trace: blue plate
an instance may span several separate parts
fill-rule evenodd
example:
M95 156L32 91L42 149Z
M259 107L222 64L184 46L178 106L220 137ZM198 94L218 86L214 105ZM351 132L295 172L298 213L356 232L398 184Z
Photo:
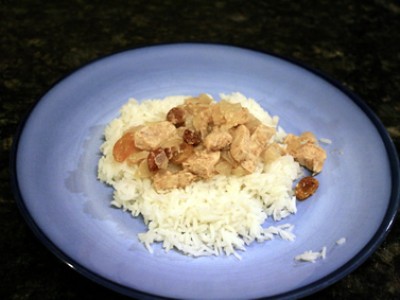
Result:
M72 73L47 92L33 109L23 124L16 140L12 167L15 190L21 210L27 221L42 242L62 260L82 274L109 288L133 297L149 295L178 298L224 299L267 297L299 297L311 294L339 280L364 262L376 249L385 237L394 219L399 203L399 162L395 148L381 123L365 104L338 84L316 72L282 58L250 50L221 45L193 44L174 44L142 48L120 53L97 60ZM309 129L318 136L332 140L332 144L325 146L328 156L324 170L319 176L320 188L315 196L298 204L298 213L284 221L295 225L296 240L292 242L278 240L251 245L239 260L232 256L191 258L174 251L166 253L156 245L154 254L150 254L137 239L137 233L146 230L142 220L111 206L112 189L95 179L105 125L118 116L120 107L131 97L138 99L161 98L171 95L196 95L204 92L212 94L238 92L255 99L269 112L280 117L280 124L287 132L300 133ZM294 260L295 256L307 250L318 251L327 246L327 257L312 263L299 263ZM334 243L344 236L348 242L340 246Z

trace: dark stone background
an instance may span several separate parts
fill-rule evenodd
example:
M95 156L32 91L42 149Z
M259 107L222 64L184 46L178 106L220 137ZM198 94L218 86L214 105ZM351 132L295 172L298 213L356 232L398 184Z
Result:
M162 43L179 42L211 42L229 44L275 53L299 61L324 72L358 94L380 118L393 139L398 151L400 146L400 1L379 0L295 1L230 1L226 0L204 1L161 0L155 1L94 0L90 1L78 0L66 1L0 0L0 138L0 299L97 299L101 297L119 299L123 297L98 285L83 277L55 258L34 236L20 215L11 191L8 162L14 135L18 124L29 110L52 85L74 69L96 58L126 49ZM317 299L400 299L400 223L398 219L384 243L362 266L340 281L308 298Z

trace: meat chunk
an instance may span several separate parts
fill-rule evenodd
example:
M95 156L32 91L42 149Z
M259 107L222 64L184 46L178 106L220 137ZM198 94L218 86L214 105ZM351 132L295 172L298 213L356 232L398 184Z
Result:
M210 152L206 150L202 150L196 152L190 157L182 163L183 168L188 171L203 178L210 178L214 173L214 168L220 158L220 151L214 151Z
M200 108L204 107L208 107L212 104L213 100L214 99L210 98L207 94L201 94L197 97L192 97L185 99L185 107L188 109L191 114L195 114L197 109Z
M262 124L260 120L255 117L255 116L250 113L249 114L249 118L245 124L244 124L249 130L251 134L253 133L258 126Z
M247 127L243 125L239 125L233 132L233 138L230 149L231 156L238 162L242 162L248 158L251 152L250 145L250 133Z
M247 174L251 174L252 173L256 170L257 162L257 158L253 156L252 156L241 162L241 167L245 170Z
M231 144L233 138L232 137L229 133L228 131L218 130L214 130L209 134L207 135L204 141L204 145L208 151L215 151L223 149Z
M167 139L171 137L176 133L176 129L174 125L167 121L158 122L149 124L144 126L135 132L134 138L136 147L140 149L149 151L157 149L162 142Z
M297 136L290 134L285 138L284 142L287 146L287 152L291 155L302 165L311 171L315 173L321 172L325 161L327 156L325 150L318 145L315 137L311 132L306 132L301 135Z
M243 125L239 125L233 133L233 139L231 145L230 152L233 159L240 163L241 167L248 173L251 173L255 171L257 163L257 157L252 152L252 144L251 140L250 133L247 127Z
M308 143L299 147L296 151L294 156L297 161L308 169L315 173L318 173L322 171L324 162L327 156L325 150L315 144Z
M154 175L153 180L153 184L157 192L161 192L166 191L177 188L182 188L187 186L193 182L196 178L195 174L185 171L180 171L176 173L172 173L169 171L165 171L163 172L158 172Z
M211 114L212 100L207 94L202 94L197 97L189 98L185 100L184 108L188 113L185 122L185 126L189 128L189 129L193 129L200 134L200 137L203 138L207 135L208 131L208 126L211 121Z
M296 151L300 146L308 143L312 144L316 144L317 140L313 133L309 132L305 132L298 136L292 134L288 134L283 142L287 145L287 149L288 153L292 155L291 153Z
M250 116L248 109L243 107L238 103L231 103L222 99L219 103L213 106L211 116L213 124L218 126L222 125L228 129L235 126L245 124L249 120Z
M272 162L274 161L285 154L285 151L279 144L275 143L271 143L271 144L267 146L260 156L263 162L267 164Z
M221 106L220 104L222 101L221 102L211 107L211 116L212 122L215 126L219 126L225 124L226 122L224 114L222 110L221 111Z
M271 138L275 133L275 129L271 127L268 127L262 124L261 124L256 127L255 128L250 138L251 142L251 151L254 156L258 157L265 148L266 145Z
M211 108L210 110L209 106L198 111L196 115L194 115L192 120L192 124L196 132L200 133L200 137L203 138L208 134L208 126L212 119L211 118Z
M300 143L312 143L316 144L317 143L317 139L313 133L306 131L308 132L303 132L299 137Z

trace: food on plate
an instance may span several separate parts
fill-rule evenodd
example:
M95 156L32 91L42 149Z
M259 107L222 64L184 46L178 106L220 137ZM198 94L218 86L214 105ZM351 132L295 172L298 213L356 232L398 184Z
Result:
M321 250L320 251L316 251L308 250L294 257L295 260L301 262L309 262L314 263L319 259L326 259L328 248L327 246L323 246ZM342 244L346 243L346 238L342 237L335 242L335 245L331 246L329 251L333 251L333 249L337 246L344 245Z
M315 173L318 173L322 171L323 165L326 158L326 153L324 149L319 146L317 140L314 135L310 132L303 132L300 136L296 136L292 134L288 134L283 142L287 145L287 149L288 154L292 155L299 163Z
M142 216L148 230L139 234L139 240L152 252L151 245L159 241L166 250L175 249L192 256L228 254L238 255L236 250L245 250L245 246L255 241L261 242L272 239L276 236L289 240L293 239L292 226L262 226L268 218L278 221L296 212L296 200L292 184L304 174L302 165L315 175L322 171L327 154L310 131L298 136L286 133L278 124L278 117L272 117L255 101L239 93L220 95L221 99L217 102L210 95L202 94L196 97L188 96L175 96L138 102L132 99L122 107L120 116L112 121L105 129L105 140L101 148L102 156L99 161L98 178L114 188L113 205L129 211L135 216Z
M327 247L325 246L324 245L320 251L315 251L309 250L302 253L294 257L296 261L305 262L309 262L314 263L319 259L326 259Z
M319 186L319 182L316 178L311 176L307 176L307 177L302 178L297 184L295 188L295 194L297 199L300 200L304 200L308 198L315 193Z
M115 143L113 149L114 160L121 163L127 159L129 164L147 164L148 172L139 173L139 177L148 177L152 179L154 187L158 192L167 191L171 189L184 187L198 180L207 179L219 174L243 176L254 172L257 164L270 162L286 154L290 154L302 165L316 173L320 172L326 157L326 153L317 143L315 136L310 132L306 132L299 136L288 134L282 143L273 140L276 128L264 124L239 103L233 103L223 99L219 102L214 102L210 96L203 94L197 97L190 97L184 100L184 103L170 109L163 120L143 124L129 128ZM315 179L309 177L307 186L302 180L303 190L311 184L315 187ZM316 190L312 190L306 198L303 194L299 199L305 199Z
M344 237L341 238L336 241L337 246L338 245L344 245L342 244L346 243L346 238Z

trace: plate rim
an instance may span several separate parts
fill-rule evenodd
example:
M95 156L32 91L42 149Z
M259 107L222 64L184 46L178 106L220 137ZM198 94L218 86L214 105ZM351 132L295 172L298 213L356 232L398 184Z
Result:
M48 93L67 78L91 65L114 56L131 52L133 56L138 50L160 48L205 47L213 49L218 48L224 48L228 50L239 50L248 55L260 54L276 58L310 72L331 85L350 98L352 102L356 104L373 124L383 142L388 157L392 182L390 197L386 211L380 225L364 247L357 252L348 262L318 280L293 290L265 298L266 299L287 299L295 297L304 297L317 292L339 281L359 267L374 253L383 242L389 233L395 221L400 204L400 195L399 156L393 141L380 119L364 100L348 88L322 71L308 65L298 60L265 50L222 43L165 43L141 46L113 52L107 55L101 56L87 62L75 68L61 77L45 90L31 106L22 118L17 127L10 152L9 165L11 184L11 189L17 204L20 213L30 229L41 243L62 262L85 277L102 286L129 297L139 297L143 299L168 299L168 298L137 290L106 278L83 266L65 253L50 240L40 228L31 215L22 196L19 186L17 171L17 158L19 143L27 122L34 111Z

